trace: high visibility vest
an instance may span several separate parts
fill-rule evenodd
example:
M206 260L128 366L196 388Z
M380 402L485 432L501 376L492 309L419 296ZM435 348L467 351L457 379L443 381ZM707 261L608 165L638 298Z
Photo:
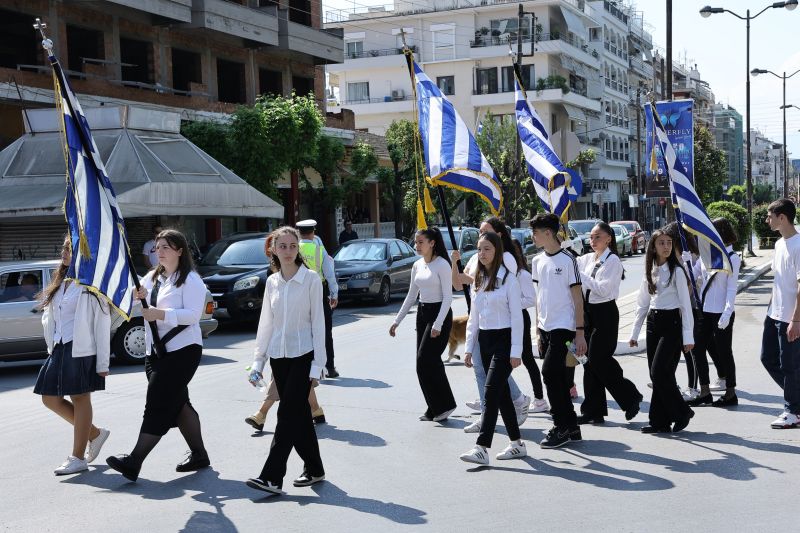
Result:
M322 277L322 264L323 260L324 246L315 242L300 242L300 253L308 268Z

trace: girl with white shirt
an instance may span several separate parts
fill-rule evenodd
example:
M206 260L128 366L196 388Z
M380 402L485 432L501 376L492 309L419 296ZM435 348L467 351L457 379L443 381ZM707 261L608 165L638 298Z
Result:
M617 403L625 412L626 421L633 419L639 411L639 405L643 397L632 382L624 377L622 368L613 356L617 346L617 336L619 329L619 312L616 301L619 295L620 284L624 276L624 269L617 251L615 233L606 222L598 222L589 235L590 244L594 252L577 258L585 305L585 334L588 346L587 352L588 360L584 367L584 400L581 406L581 415L577 417L578 424L595 423L604 423L604 418L608 413L607 409L606 388L611 394Z
M415 249L421 258L414 263L411 273L410 287L402 306L389 330L389 334L394 337L397 329L419 295L418 311L416 317L416 372L427 407L426 411L419 417L421 421L444 421L455 410L456 404L441 357L447 345L452 324L451 304L452 300L451 267L446 248L440 231L436 227L416 231L415 240Z
M472 304L467 325L465 363L470 365L475 346L480 344L480 353L484 368L488 368L486 380L485 407L478 437L474 448L460 456L463 461L483 465L490 464L487 449L491 446L499 409L511 443L495 458L502 460L521 458L527 455L525 444L521 439L517 416L508 385L508 379L513 369L521 365L523 321L518 279L502 265L503 246L499 236L494 233L485 233L478 241L479 265L472 288Z
M44 335L49 355L39 372L33 392L42 396L43 404L73 426L73 446L71 456L53 472L57 475L74 474L88 469L88 464L96 459L110 432L106 429L93 426L92 392L105 389L105 379L109 369L111 316L106 302L72 280L66 278L69 270L72 251L71 241L68 235L62 247L61 262L48 287L40 294ZM69 394L70 400L64 399Z
M310 406L308 400L313 381L319 378L327 359L325 344L325 319L322 301L323 289L320 277L306 267L300 254L300 234L295 228L284 226L272 232L273 243L271 266L274 274L267 278L256 340L253 368L249 380L254 385L263 378L263 369L268 359L281 401L278 408L277 423L268 456L259 477L247 479L246 485L273 494L281 494L289 456L293 447L304 462L303 473L292 482L295 487L304 487L323 481L325 476Z
M681 431L688 425L694 413L685 402L678 387L675 375L681 352L691 350L694 344L693 333L694 326L687 274L674 251L672 237L660 230L655 230L648 244L645 260L645 275L639 289L634 326L629 343L631 347L638 346L638 337L643 323L647 318L647 352L650 375L653 384L649 415L649 424L640 429L644 433L664 433ZM676 334L682 331L682 337Z
M701 295L702 317L696 335L696 343L693 351L700 385L700 392L698 397L687 402L691 406L698 406L710 404L716 407L725 407L739 404L735 393L736 379L736 371L732 348L732 332L735 315L735 300L737 292L737 283L741 260L738 254L733 251L733 245L737 240L736 234L730 222L723 218L716 218L713 223L724 243L731 262L732 272L709 272L700 260L698 261L697 276L702 282ZM705 352L712 344L715 349L719 375L725 379L726 389L724 395L715 401L710 391L709 367Z
M159 233L156 239L156 252L159 264L142 279L140 289L135 291L135 299L146 301L150 307L142 308L142 316L149 326L145 328L146 352L145 370L148 382L144 415L137 442L131 454L107 457L107 464L131 481L136 481L144 460L164 435L173 427L178 427L190 450L184 460L175 467L177 472L195 471L209 466L210 462L203 441L199 416L189 400L188 386L199 365L202 354L202 335L199 323L205 304L206 287L200 276L194 271L192 257L185 236L176 230L168 229ZM151 328L157 329L159 341L154 341Z

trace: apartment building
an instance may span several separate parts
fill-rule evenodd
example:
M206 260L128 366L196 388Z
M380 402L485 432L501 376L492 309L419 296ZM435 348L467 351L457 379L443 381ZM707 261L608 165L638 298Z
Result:
M783 185L782 144L773 142L758 130L750 129L750 135L752 168L753 184L767 185L772 187L774 191L779 191L782 195Z
M717 147L725 152L727 163L727 178L724 184L724 190L733 185L741 185L745 183L745 152L743 136L743 119L741 114L734 108L728 105L720 104L715 104L712 109L714 123L712 129Z

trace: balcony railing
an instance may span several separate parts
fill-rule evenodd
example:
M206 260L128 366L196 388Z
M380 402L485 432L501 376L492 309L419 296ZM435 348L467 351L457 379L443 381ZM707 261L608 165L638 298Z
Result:
M386 96L382 98L368 98L352 99L348 99L344 101L344 105L359 104L365 104L380 103L393 102L413 100L413 94L407 94L409 95L397 96Z
M380 49L357 52L345 52L346 59L355 59L371 57L377 57L399 55L403 54L403 48L390 48L388 49ZM416 53L417 50L415 44L409 47L412 52Z
M579 40L572 38L567 34L559 32L551 33L540 33L536 35L535 42L539 42L559 40L564 42L596 58L599 58L599 53L595 50L591 49L587 44L581 44ZM470 47L474 48L512 44L516 44L516 35L510 34L504 34L499 36L487 35L482 35L470 41ZM521 39L525 43L531 42L531 36L524 32Z

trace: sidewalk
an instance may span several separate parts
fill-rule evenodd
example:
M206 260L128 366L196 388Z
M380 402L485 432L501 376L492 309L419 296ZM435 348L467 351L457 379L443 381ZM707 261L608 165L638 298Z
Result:
M638 291L622 296L617 300L620 316L620 320L618 344L615 355L641 353L645 352L645 333L643 327L639 337L639 346L632 348L628 344L633 327L635 316ZM758 256L746 258L745 264L741 269L739 275L737 293L741 292L766 273L770 271L775 250L769 249L755 251Z

